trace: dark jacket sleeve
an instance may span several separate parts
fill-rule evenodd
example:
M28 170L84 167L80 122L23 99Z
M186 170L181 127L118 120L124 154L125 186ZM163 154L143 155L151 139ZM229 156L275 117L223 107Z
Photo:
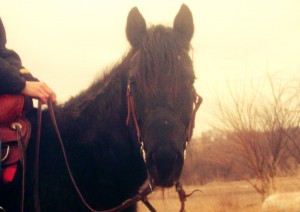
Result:
M0 94L13 94L20 93L26 85L26 81L25 79L21 74L19 70L23 68L21 60L19 56L15 51L7 49L6 46L6 34L5 29L2 22L0 17Z

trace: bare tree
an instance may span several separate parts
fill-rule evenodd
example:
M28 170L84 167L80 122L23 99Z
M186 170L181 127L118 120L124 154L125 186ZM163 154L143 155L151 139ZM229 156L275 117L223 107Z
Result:
M240 166L251 171L254 178L248 177L248 182L261 194L263 199L269 193L276 190L275 176L277 175L279 170L283 170L287 166L286 162L290 155L291 142L296 145L296 135L299 135L300 111L295 113L297 107L299 107L299 92L295 92L295 86L294 81L290 80L284 84L275 82L275 77L268 76L268 80L269 90L266 94L265 89L260 89L258 86L244 87L238 90L234 90L228 85L229 94L228 98L224 99L218 98L213 114L218 120L212 125L217 129L227 132L230 136L231 143L236 151L244 159L240 161ZM300 150L294 154L300 153Z

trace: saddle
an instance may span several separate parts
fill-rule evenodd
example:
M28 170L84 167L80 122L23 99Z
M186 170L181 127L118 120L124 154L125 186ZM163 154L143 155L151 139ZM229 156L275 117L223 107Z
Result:
M29 122L24 115L24 102L25 97L22 95L0 95L0 133L1 159L1 163L0 181L7 183L12 182L16 173L19 160L23 166L25 162L25 152L28 145L29 140L31 132L31 126Z

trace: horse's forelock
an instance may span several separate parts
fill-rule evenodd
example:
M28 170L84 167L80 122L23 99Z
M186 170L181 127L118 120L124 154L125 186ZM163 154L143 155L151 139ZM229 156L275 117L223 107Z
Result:
M136 70L136 75L137 83L139 87L142 91L147 93L151 95L155 95L161 80L172 85L170 92L176 97L178 92L180 81L181 75L180 71L183 71L180 65L180 56L184 50L180 48L180 44L176 37L175 33L172 28L168 28L163 26L157 26L149 29L147 35L143 41L143 44L141 48L137 57L139 59L137 68L141 70Z

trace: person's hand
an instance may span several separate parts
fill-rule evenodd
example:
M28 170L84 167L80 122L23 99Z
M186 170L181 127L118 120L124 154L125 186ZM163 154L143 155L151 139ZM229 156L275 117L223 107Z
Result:
M56 104L56 95L46 84L42 82L30 81L26 81L26 85L24 89L20 92L23 94L31 97L40 99L43 103L43 104L47 104L47 100L49 99L52 103Z

